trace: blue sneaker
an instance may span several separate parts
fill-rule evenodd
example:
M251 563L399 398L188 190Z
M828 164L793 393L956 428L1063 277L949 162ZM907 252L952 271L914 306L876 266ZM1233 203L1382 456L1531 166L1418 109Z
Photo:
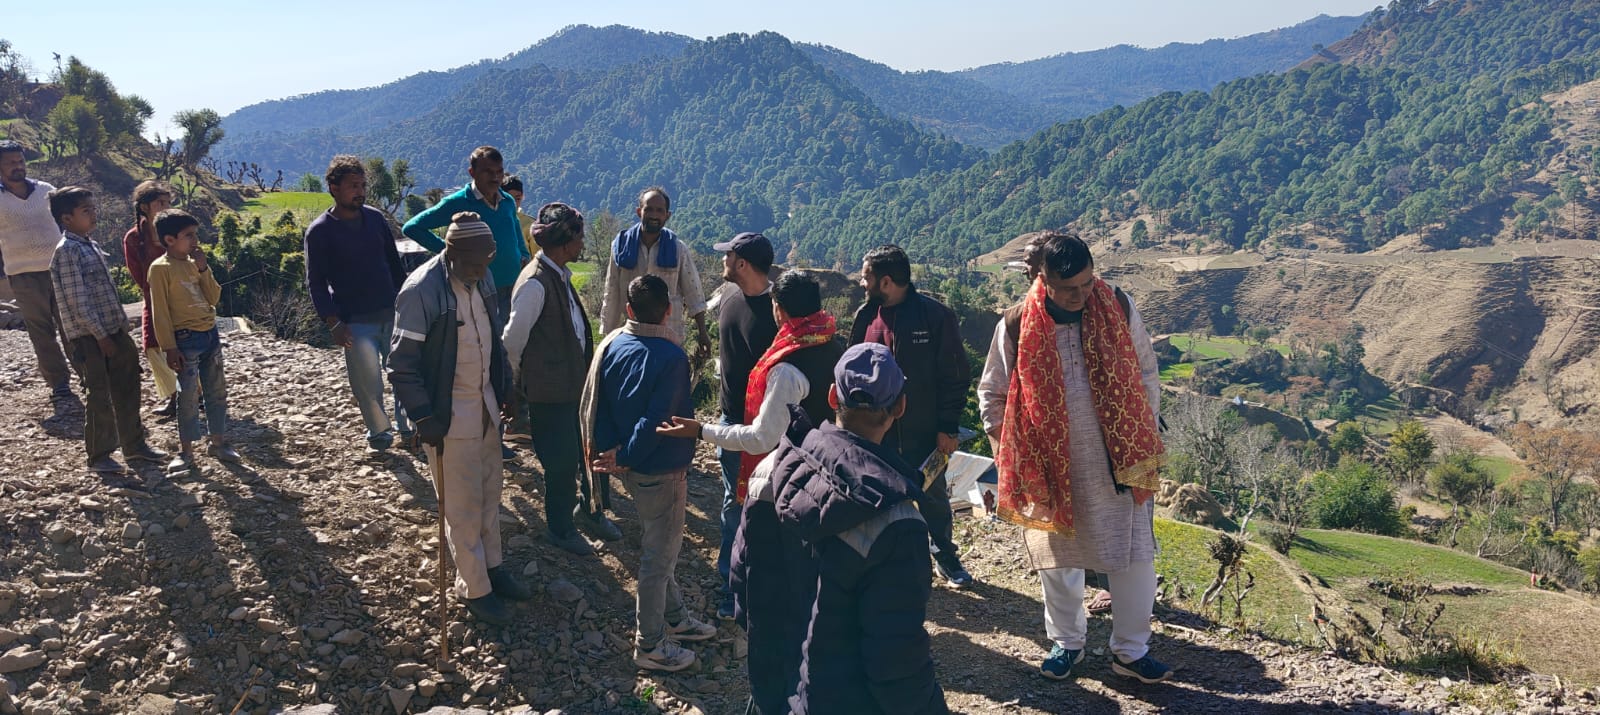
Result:
M1146 684L1158 683L1169 679L1173 673L1172 668L1156 660L1148 654L1131 663L1123 663L1119 658L1113 657L1112 670L1117 674L1134 678Z
M734 597L731 591L725 591L723 596L720 600L717 613L719 619L726 621L731 621L735 619Z
M1069 677L1073 666L1083 661L1085 656L1083 650L1069 650L1057 644L1052 647L1048 657L1040 665L1040 672L1045 677L1058 680L1063 680Z

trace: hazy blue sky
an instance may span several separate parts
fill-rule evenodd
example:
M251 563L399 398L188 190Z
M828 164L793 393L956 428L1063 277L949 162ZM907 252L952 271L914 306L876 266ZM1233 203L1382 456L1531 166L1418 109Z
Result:
M1373 10L1378 0L989 0L982 2L884 0L875 2L823 0L779 4L698 0L596 0L508 3L491 12L492 3L392 0L388 2L281 0L248 3L177 0L162 3L92 0L77 3L38 1L7 4L1 35L30 60L38 76L53 70L52 52L76 56L107 73L121 91L140 94L156 107L150 129L165 132L173 111L207 106L225 114L248 104L317 90L374 86L429 69L445 69L518 51L570 24L622 25L701 38L735 32L775 31L797 41L827 44L903 70L952 70L1126 43L1145 47L1241 36L1297 23L1320 14L1353 15ZM454 8L485 7L483 14L471 17Z

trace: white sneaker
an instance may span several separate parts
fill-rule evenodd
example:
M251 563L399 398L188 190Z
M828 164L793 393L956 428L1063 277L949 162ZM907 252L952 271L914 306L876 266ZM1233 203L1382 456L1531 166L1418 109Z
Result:
M676 672L692 666L695 661L695 653L682 647L675 641L670 638L663 638L652 650L642 651L636 646L633 661L639 668L668 672Z
M665 630L665 636L672 639L690 642L707 640L715 637L718 631L717 627L699 620L690 615L686 614L683 620L675 624L668 624Z

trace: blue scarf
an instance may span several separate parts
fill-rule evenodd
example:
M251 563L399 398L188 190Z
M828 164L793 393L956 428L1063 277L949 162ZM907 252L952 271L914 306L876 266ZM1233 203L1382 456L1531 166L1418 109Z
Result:
M615 263L623 269L632 270L637 266L641 249L641 239L642 225L637 224L617 234L612 243L612 251ZM670 229L663 228L658 243L656 262L658 267L670 269L678 267L677 239Z

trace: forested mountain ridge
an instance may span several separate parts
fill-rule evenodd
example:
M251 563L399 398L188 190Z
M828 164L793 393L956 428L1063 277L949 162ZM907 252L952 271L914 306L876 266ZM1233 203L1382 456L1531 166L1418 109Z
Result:
M1600 52L1600 16L1593 1L1554 2L1547 0L1504 0L1495 3L1478 0L1395 0L1369 14L1359 30L1306 61L1306 66L1331 61L1379 67L1399 68L1440 81L1463 81L1479 76L1502 78L1531 69Z
M1330 18L1323 16L1294 26L1235 39L1141 49L1125 46L955 72L929 71L904 72L824 45L797 44L808 58L856 86L890 116L966 144L991 149L1026 137L1056 122L1077 117L1120 103L1130 103L1167 90L1208 89L1220 80L1285 69L1308 56L1315 47L1339 40L1360 24L1359 18ZM518 53L445 71L420 73L377 87L325 91L255 104L230 114L223 125L227 134L218 156L284 169L290 177L319 168L288 147L304 142L320 146L344 137L356 137L398 124L448 104L455 96L494 71L531 72L537 67L593 73L589 79L601 82L604 73L649 60L673 61L701 40L619 26L596 27L570 26Z
M812 60L860 88L890 115L910 121L925 130L943 135L966 144L991 149L1030 135L1056 121L1067 119L1035 103L956 73L934 71L904 72L828 46L807 44L800 46Z
M1527 0L1503 3L1444 0L1431 5L1405 0L1369 21L1365 36L1382 39L1355 64L1328 64L1227 82L1210 92L1168 93L1134 105L1056 126L962 171L929 174L821 203L798 212L788 228L793 236L844 236L846 254L885 238L910 243L930 259L967 260L1027 231L1071 224L1088 232L1147 217L1147 239L1244 247L1267 241L1294 247L1314 235L1332 236L1358 250L1379 246L1402 234L1419 234L1439 246L1490 240L1508 224L1521 234L1546 222L1555 204L1553 184L1532 191L1523 184L1560 152L1573 153L1575 165L1592 166L1592 151L1554 140L1551 113L1541 96L1592 79L1600 67L1600 39L1595 36L1600 1ZM1586 200L1588 189L1567 179L1560 201ZM812 244L807 255L821 260L841 248Z
M1124 45L1093 51L1061 54L1029 61L996 64L955 72L903 72L825 45L802 45L813 60L857 85L891 115L911 121L921 128L988 149L1025 138L1057 122L1085 116L1119 104L1131 104L1166 91L1205 90L1222 81L1292 68L1322 46L1342 40L1362 24L1362 18L1322 16L1292 26L1228 40L1216 39L1201 43L1175 43L1148 49Z
M1321 15L1296 25L1232 39L1214 39L1201 43L1171 43L1155 49L1122 45L1086 52L1067 53L1025 62L992 64L955 73L1043 108L1060 120L1080 117L1118 105L1127 105L1169 91L1209 90L1218 83L1265 72L1281 72L1293 68L1321 47L1341 41L1363 24L1363 17L1333 17Z
M439 107L392 126L363 135L309 135L283 141L274 152L309 170L339 152L405 158L422 185L452 187L465 183L465 158L476 145L493 144L503 151L508 169L523 176L531 202L562 199L583 207L628 211L639 189L661 183L674 194L675 227L696 242L709 244L743 230L772 230L794 208L840 192L867 188L934 168L947 170L969 165L981 157L977 152L884 115L861 91L808 60L796 46L774 33L693 42L679 57L621 67L605 72L554 69L541 65L519 70L491 69Z
M679 35L645 31L614 25L605 27L571 26L518 52L499 59L489 59L450 70L422 72L377 87L331 90L262 102L239 109L226 117L224 127L229 136L221 150L230 157L276 165L271 157L252 158L247 154L254 135L292 135L309 131L331 131L339 135L375 130L443 105L457 91L495 70L525 70L540 65L559 70L606 70L654 58L678 56L694 39ZM307 170L296 166L294 174Z

